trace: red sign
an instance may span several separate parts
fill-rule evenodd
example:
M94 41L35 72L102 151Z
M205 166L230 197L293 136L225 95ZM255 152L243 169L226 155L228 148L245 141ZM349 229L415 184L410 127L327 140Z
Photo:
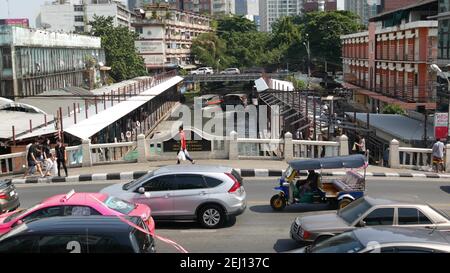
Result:
M438 139L447 138L448 132L448 113L435 113L434 126L434 131L435 139Z
M1 19L0 21L0 25L20 26L23 27L29 27L29 20L25 18L20 18L22 19Z

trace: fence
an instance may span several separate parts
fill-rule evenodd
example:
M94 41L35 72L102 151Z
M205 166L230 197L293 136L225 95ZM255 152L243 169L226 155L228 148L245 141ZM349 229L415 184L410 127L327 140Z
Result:
M348 155L348 138L344 135L338 138L338 141L315 141L293 140L291 133L286 133L283 139L260 139L238 138L237 132L232 132L227 139L212 136L208 136L211 142L211 151L205 152L192 152L195 158L202 159L228 159L232 160L247 159L264 159L291 160L295 158L316 158L326 156ZM89 140L84 140L81 145L68 147L66 149L68 156L68 167L86 167L97 165L115 163L128 163L137 162L144 163L150 160L176 159L176 152L164 152L163 147L164 140L147 140L143 134L139 134L136 141L111 143L103 144L91 144ZM0 160L1 174L19 173L24 171L23 165L14 168L14 164L10 164L17 159L25 160L26 152L17 153L0 156Z
M431 169L432 161L432 149L420 148L403 147L399 147L399 143L397 140L393 139L390 143L389 147L388 166L392 168L428 169ZM445 145L445 170L448 172L450 169L450 144Z

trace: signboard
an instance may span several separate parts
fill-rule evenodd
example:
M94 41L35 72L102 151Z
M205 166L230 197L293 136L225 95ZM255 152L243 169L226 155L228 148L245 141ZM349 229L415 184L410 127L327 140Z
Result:
M211 151L211 141L202 138L197 134L193 132L187 131L185 131L186 137L187 138L186 143L188 152L194 152ZM166 152L179 152L180 150L180 143L179 136L178 134L173 138L169 140L168 140L163 143L163 151ZM191 134L189 138L189 133Z
M448 132L448 113L435 113L434 124L434 133L435 139L447 138Z
M158 53L163 54L164 52L164 43L161 41L136 41L135 44L136 47L138 52L142 54L151 53Z
M21 19L1 19L0 21L0 25L18 26L28 28L29 26L29 20L24 18L19 18Z

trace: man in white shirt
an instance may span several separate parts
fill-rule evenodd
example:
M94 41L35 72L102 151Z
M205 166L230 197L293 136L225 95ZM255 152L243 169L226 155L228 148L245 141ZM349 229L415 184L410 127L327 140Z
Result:
M443 172L444 170L443 160L444 156L444 143L440 140L438 139L434 144L432 148L432 154L433 166L437 165L435 169L436 172Z

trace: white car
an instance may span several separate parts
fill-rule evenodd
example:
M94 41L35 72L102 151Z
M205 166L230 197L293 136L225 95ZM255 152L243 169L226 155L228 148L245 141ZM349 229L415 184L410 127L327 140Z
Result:
M237 68L227 68L227 69L220 72L220 74L229 74L231 75L236 74L240 74L240 70Z
M214 72L212 68L210 67L202 67L195 70L191 71L191 74L194 75L210 75L214 74Z

